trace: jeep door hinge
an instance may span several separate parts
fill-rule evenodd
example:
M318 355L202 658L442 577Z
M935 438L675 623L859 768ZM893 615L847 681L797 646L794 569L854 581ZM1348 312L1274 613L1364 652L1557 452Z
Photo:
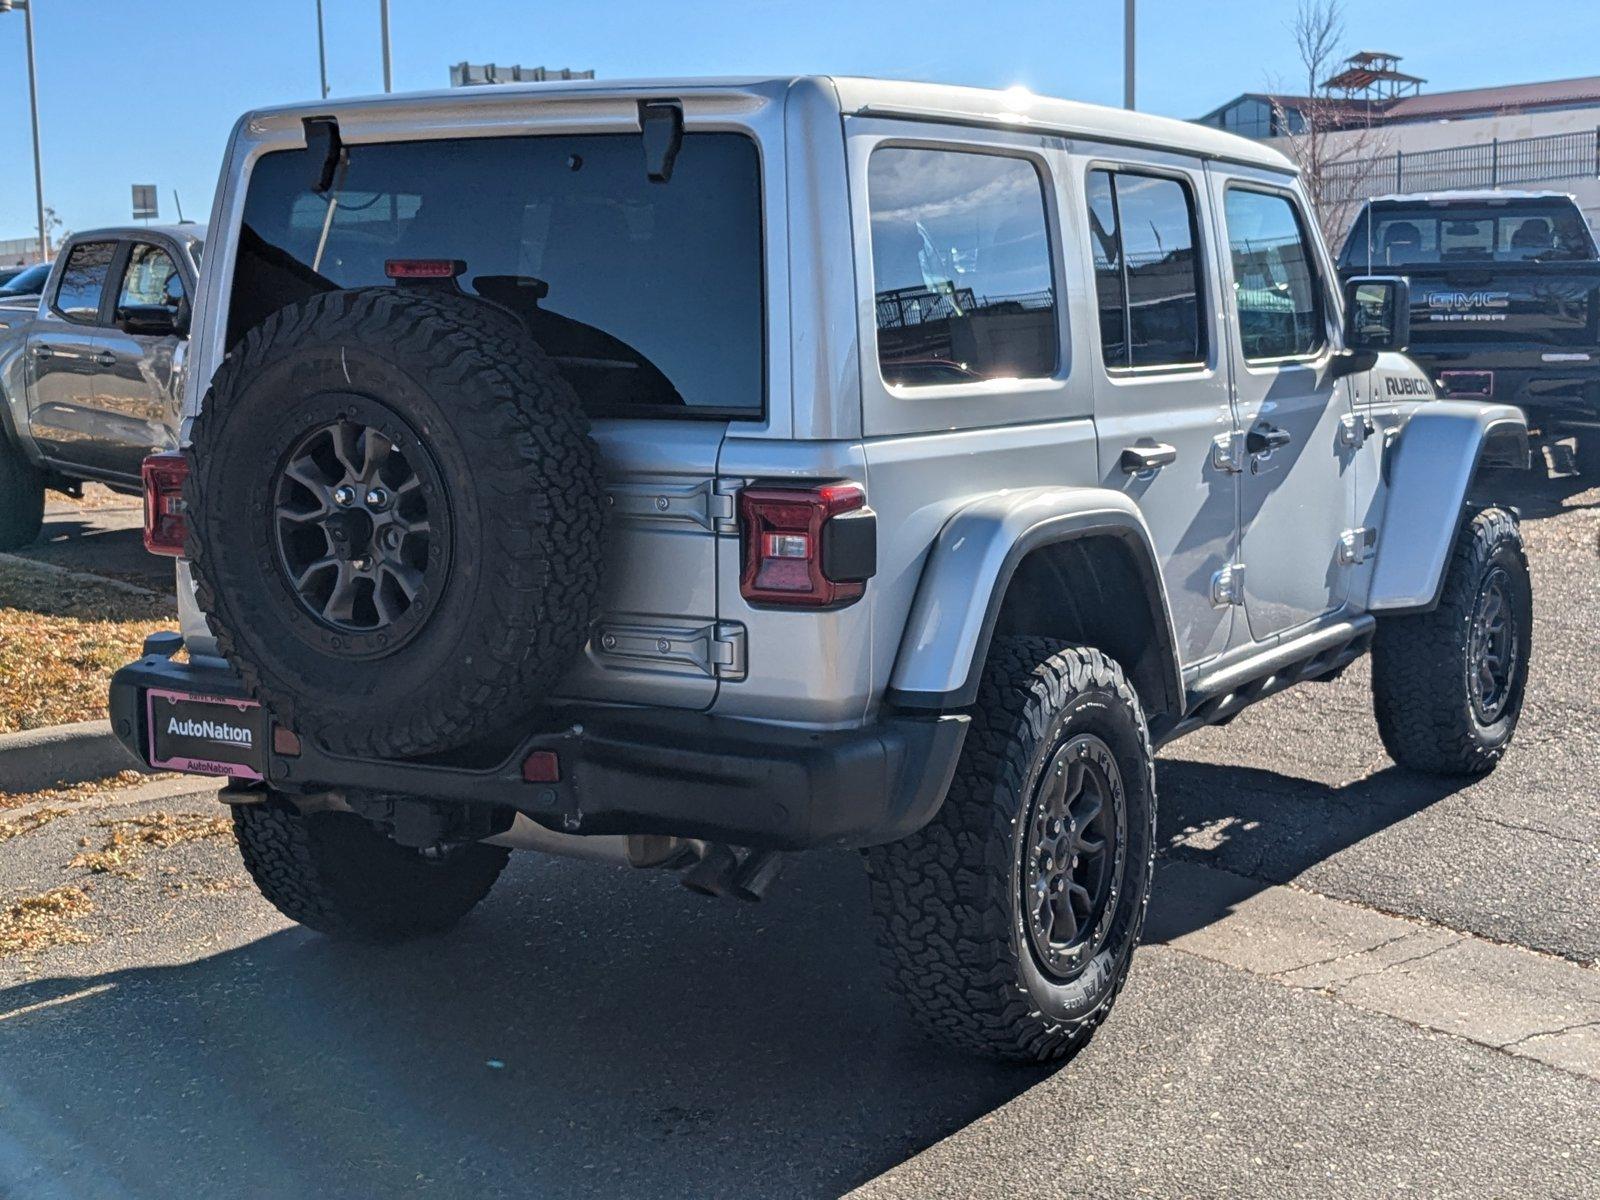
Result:
M1211 599L1214 607L1226 607L1244 604L1245 565L1241 564L1230 564L1213 575L1211 585Z
M1243 430L1235 430L1215 436L1211 453L1211 464L1218 470L1232 474L1241 473L1244 469L1246 458L1246 436Z
M1360 527L1342 532L1339 539L1338 560L1343 565L1349 566L1358 565L1368 560L1372 556L1376 543L1377 531L1370 527Z
M1362 414L1351 413L1341 417L1339 440L1341 445L1348 448L1360 448L1375 431L1375 426L1369 418Z

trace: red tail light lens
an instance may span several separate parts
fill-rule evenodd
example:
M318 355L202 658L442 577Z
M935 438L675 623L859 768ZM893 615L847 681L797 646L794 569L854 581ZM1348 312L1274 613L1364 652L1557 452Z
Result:
M466 265L462 260L438 259L390 259L385 261L385 273L389 278L399 280L434 279L449 279L457 277L464 272Z
M188 473L188 461L182 453L169 452L145 457L141 470L144 493L144 544L149 553L177 557L182 555L187 529L187 521L182 492Z
M875 572L876 518L865 506L865 493L858 484L844 483L808 488L755 487L742 490L739 500L744 554L740 592L748 602L807 607L828 607L846 604L863 596L866 581Z

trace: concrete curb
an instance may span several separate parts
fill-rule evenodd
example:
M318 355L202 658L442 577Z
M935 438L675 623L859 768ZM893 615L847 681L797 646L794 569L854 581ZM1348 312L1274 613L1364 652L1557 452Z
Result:
M21 793L91 781L129 769L143 769L141 765L114 736L107 720L75 723L0 735L0 791Z

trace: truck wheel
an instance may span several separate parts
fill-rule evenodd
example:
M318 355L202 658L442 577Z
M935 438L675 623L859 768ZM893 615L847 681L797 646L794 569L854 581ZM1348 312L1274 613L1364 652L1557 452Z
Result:
M487 894L507 862L508 849L476 843L458 847L437 858L398 844L354 813L333 811L301 814L287 798L272 792L263 803L233 806L234 828L244 864L262 895L288 918L324 934L366 941L396 941L450 929Z
M930 824L907 839L867 851L878 941L894 987L926 1030L958 1047L1006 1059L1045 1061L1066 1057L1085 1045L1122 988L1144 921L1153 868L1156 804L1152 749L1140 703L1118 665L1098 651L1037 637L996 637L983 676L972 724L946 801Z
M1478 512L1463 526L1449 563L1440 602L1432 612L1380 618L1373 646L1374 707L1382 743L1398 765L1439 775L1478 775L1494 768L1514 734L1523 704L1532 634L1532 595L1527 563L1517 523L1508 512L1492 508Z
M279 722L343 754L401 757L454 748L513 725L544 701L581 649L598 606L603 538L601 469L580 402L555 365L516 323L480 300L386 289L329 292L280 311L247 335L221 366L192 430L191 473L184 495L192 518L185 550L219 648Z
M13 551L30 545L38 538L42 525L45 491L44 475L26 459L20 449L0 430L0 552Z

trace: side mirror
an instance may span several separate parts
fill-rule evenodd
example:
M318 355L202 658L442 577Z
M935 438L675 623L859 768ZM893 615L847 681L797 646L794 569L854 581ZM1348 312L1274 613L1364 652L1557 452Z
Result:
M125 332L131 335L152 336L181 336L187 330L187 318L182 308L163 305L128 305L117 309L116 323Z
M1344 285L1345 315L1344 343L1347 350L1362 352L1403 351L1409 346L1411 311L1409 281L1402 277L1384 276L1350 278Z

